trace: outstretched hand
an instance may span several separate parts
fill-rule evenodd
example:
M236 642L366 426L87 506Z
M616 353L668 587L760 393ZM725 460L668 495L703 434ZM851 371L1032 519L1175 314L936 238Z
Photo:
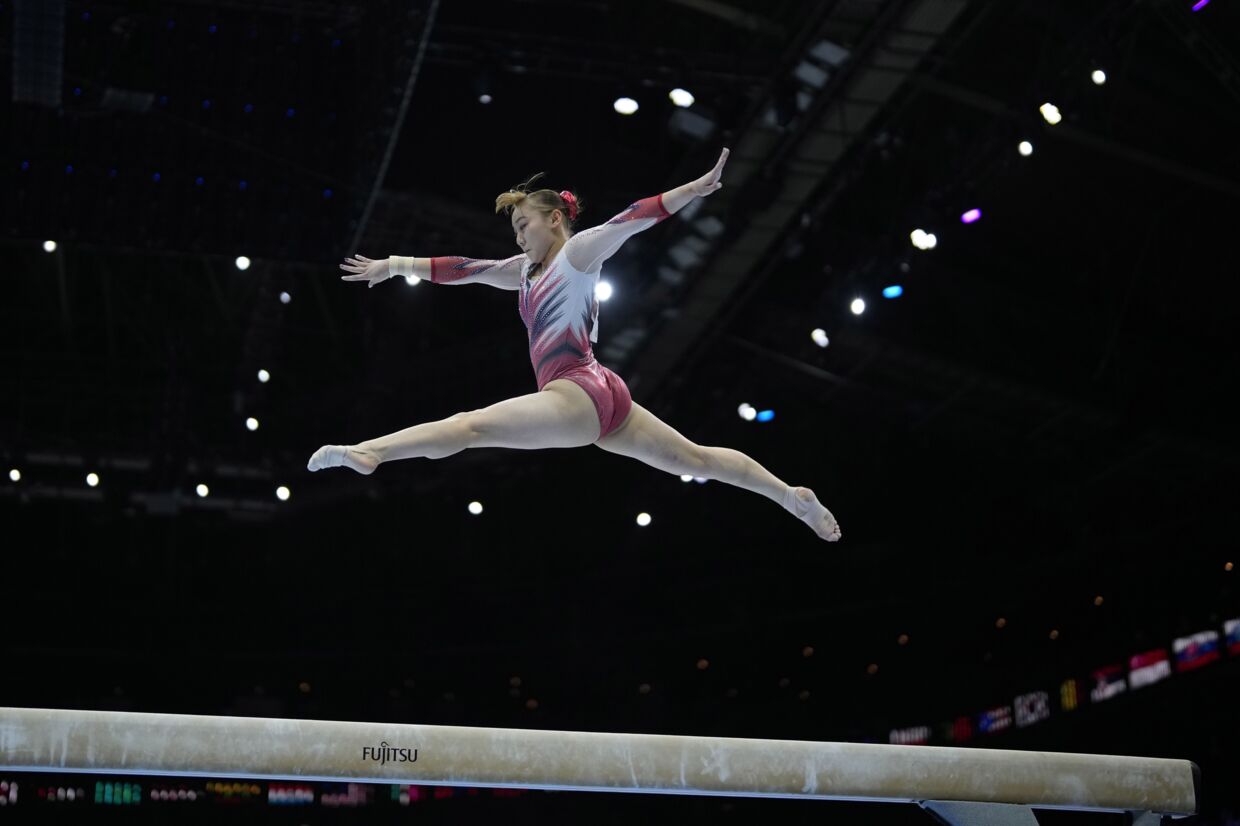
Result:
M722 151L721 155L715 166L705 175L690 184L690 188L695 196L703 197L712 193L722 187L720 180L723 168L731 151L725 147Z
M367 281L370 288L390 277L388 259L373 260L360 255L353 257L345 257L345 264L341 264L339 268L353 274L342 276L342 280L349 281Z

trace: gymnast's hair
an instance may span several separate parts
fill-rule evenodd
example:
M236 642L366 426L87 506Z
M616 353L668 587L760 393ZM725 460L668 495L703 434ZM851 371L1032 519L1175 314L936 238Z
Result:
M549 219L553 211L557 209L561 211L566 228L572 233L576 220L569 218L569 206L566 200L556 191L546 188L529 191L529 186L545 173L540 172L518 186L496 197L496 212L505 211L510 215L513 208L519 205L540 212ZM583 207L581 199L577 197L577 217L580 217Z

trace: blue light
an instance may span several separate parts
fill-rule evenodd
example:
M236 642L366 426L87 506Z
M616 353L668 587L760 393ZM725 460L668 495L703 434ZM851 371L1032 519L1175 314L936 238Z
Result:
M73 170L73 166L71 165L67 165L65 170L66 174L72 174Z
M253 104L249 103L247 103L244 108L244 113L249 113L253 111Z
M767 422L773 420L775 416L775 411L768 409L757 413L756 420L760 422Z
M154 182L158 182L162 179L160 173L157 172L153 174L152 179Z
M198 176L195 180L196 185L201 186L204 184L204 179L202 176Z
M217 26L215 24L211 24L208 29L209 33L215 34L217 30Z
M896 298L902 295L904 289L899 285L894 285L884 288L882 293L885 298L892 299Z
M109 170L109 177L115 178L118 174L118 173L117 169L113 168Z
M91 17L90 12L86 11L88 12L83 12L82 16L81 14L81 19L84 21L89 21Z
M29 161L23 160L21 163L21 169L24 171L28 169L30 165Z
M239 183L239 189L243 191L247 189L248 184L245 180L241 180Z
M295 113L295 109L291 107L286 110L286 117L290 118L294 117Z
M332 47L335 48L339 47L341 45L341 41L339 38L335 38L332 42Z
M175 20L168 19L166 26L167 30L172 30L175 26Z
M211 101L208 99L204 99L202 102L202 109L209 109L211 105Z
M168 97L165 95L161 95L159 99L159 103L162 105L166 105L168 101Z
M74 95L76 96L80 96L81 94L81 88L79 87L75 87L74 90Z
M323 189L323 197L326 199L331 198L333 193L332 189L328 188Z

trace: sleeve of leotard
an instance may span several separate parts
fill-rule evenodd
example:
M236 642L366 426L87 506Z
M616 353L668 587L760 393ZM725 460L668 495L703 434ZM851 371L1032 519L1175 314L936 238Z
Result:
M570 265L581 272L595 272L603 262L616 252L628 238L666 219L670 214L662 204L662 194L634 202L606 223L582 231L572 236L565 245L564 253Z
M482 283L502 289L519 290L522 269L527 256L519 254L503 260L479 259L456 256L439 256L426 259L429 263L429 271L424 274L416 272L421 265L415 265L412 257L391 256L391 270L394 275L420 274L437 284L454 284Z

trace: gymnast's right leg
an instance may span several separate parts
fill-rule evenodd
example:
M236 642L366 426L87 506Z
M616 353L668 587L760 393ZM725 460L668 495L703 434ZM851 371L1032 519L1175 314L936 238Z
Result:
M571 381L561 379L548 382L541 391L500 401L482 409L459 413L442 420L416 425L391 434L352 445L324 445L312 455L307 466L310 471L345 466L368 476L381 462L418 457L436 459L447 457L468 448L489 447L533 449L579 447L593 443L599 436L600 423L592 401L585 391Z
M311 472L332 467L345 466L364 475L372 474L380 463L397 459L421 457L434 459L445 458L467 448L474 440L464 412L445 419L412 426L380 438L361 442L355 445L326 445L318 449L310 458L307 467Z

